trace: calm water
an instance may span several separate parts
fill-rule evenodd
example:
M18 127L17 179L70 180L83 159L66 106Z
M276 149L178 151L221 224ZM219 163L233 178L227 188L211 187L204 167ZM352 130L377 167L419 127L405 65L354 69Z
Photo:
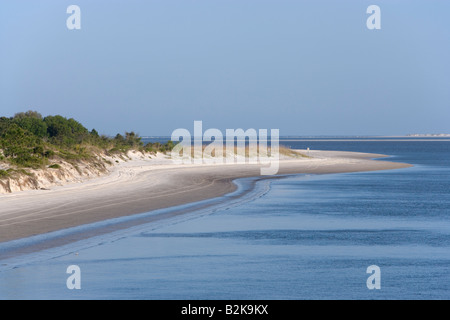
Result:
M250 193L243 192L255 179L238 180L242 197L229 196L211 202L212 207L195 211L176 220L137 227L43 252L0 262L0 299L7 299L255 299L450 299L450 141L444 139L429 141L382 139L375 141L360 139L329 140L325 139L306 139L306 141L284 141L283 144L296 148L356 151L388 154L394 156L390 160L415 164L413 168L389 171L327 175L295 175L274 179L258 181ZM81 270L81 290L68 290L66 285L68 265L78 265ZM366 268L375 264L381 268L381 290L368 290ZM2 244L0 250L6 250L9 244Z

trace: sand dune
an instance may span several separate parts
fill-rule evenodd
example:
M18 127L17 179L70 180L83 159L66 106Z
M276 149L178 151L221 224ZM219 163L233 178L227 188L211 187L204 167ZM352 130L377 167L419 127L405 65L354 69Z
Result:
M109 175L80 183L57 187L50 190L37 190L5 195L0 195L0 242L12 240L126 215L130 215L220 196L235 190L233 179L260 175L260 165L241 164L209 165L175 165L160 156L155 159L135 160L117 165ZM370 160L384 155L344 152L322 151L310 151L310 159L281 160L279 174L309 173L318 174L395 169L408 167L411 165L386 161Z

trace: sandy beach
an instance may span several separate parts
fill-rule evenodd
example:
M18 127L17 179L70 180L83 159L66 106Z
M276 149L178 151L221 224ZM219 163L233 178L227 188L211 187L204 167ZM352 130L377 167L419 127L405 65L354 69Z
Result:
M56 187L51 190L41 190L27 191L4 195L0 195L0 242L4 242L108 219L156 210L216 197L232 192L237 187L232 183L234 179L260 175L260 165L249 164L201 165L175 165L160 157L156 159L134 160L117 165L109 175L83 182ZM410 167L409 164L381 161L372 159L385 157L384 155L347 152L323 151L309 151L310 159L281 160L278 174L297 174L301 173L322 174L397 169Z

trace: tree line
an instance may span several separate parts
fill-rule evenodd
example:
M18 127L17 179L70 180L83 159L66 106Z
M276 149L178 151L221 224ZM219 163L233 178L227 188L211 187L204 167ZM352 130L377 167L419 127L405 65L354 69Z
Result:
M130 150L135 150L151 152L161 152L170 151L174 145L170 140L167 144L153 143L144 144L141 137L134 132L127 132L123 135L118 134L114 137L109 137L105 135L101 135L94 129L90 131L79 122L72 118L68 119L60 115L44 117L36 111L19 112L12 117L0 117L0 159L18 167L27 168L38 168L46 166L52 158L60 158L70 161L87 160L102 152L110 155L124 153Z

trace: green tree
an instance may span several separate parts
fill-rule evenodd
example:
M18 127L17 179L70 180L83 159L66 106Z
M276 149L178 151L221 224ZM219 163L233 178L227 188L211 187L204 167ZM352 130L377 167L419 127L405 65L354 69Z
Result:
M43 121L42 117L38 112L34 111L28 111L25 113L18 113L13 117L13 122L23 129L28 131L41 138L48 137L47 130L47 124Z
M41 114L39 112L35 111L32 111L30 110L26 112L20 112L15 114L14 119L32 118L36 119L41 120L43 119Z
M2 117L0 119L0 135L2 135L9 127L12 123L12 120L10 118Z
M95 137L99 137L99 133L96 131L98 130L92 129L90 133L91 135Z
M73 146L73 145L82 143L89 135L89 131L77 121L73 119L67 119L61 116L57 115L58 116L49 116L43 119L47 126L47 133L54 143L61 144L68 146Z
M38 137L20 127L14 123L7 128L0 136L0 147L3 151L4 156L9 159L14 164L26 167L37 167L44 163L44 146L42 140Z

